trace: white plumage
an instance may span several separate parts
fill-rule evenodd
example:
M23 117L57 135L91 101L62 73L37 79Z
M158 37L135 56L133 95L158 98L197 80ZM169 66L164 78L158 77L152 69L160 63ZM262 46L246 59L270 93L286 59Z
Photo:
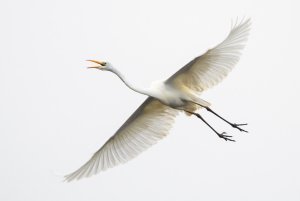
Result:
M160 103L159 101L149 97L145 101L131 116L120 128L93 156L86 164L72 174L66 176L66 180L70 181L74 179L79 179L83 177L87 177L117 165L128 161L167 135L171 127L175 117L178 111Z
M196 92L201 92L216 85L224 78L225 78L239 60L241 54L241 50L244 48L247 38L249 34L250 26L250 18L244 22L242 20L240 23L236 22L226 39L214 48L210 49L202 55L197 57L182 68L167 80L167 83L172 83L177 86L184 86Z
M141 89L131 84L124 78L122 74L109 63L89 60L99 65L92 68L109 71L114 73L131 89L139 93L149 96L145 101L117 131L83 166L74 172L65 176L66 181L70 181L93 175L99 172L115 166L121 163L124 163L133 158L167 135L177 114L182 110L188 114L194 114L211 127L218 136L226 140L231 140L229 136L224 133L218 133L198 114L194 112L200 107L204 107L234 127L242 131L246 131L238 127L246 124L233 124L224 119L210 109L210 103L199 98L199 94L203 91L216 85L229 73L238 61L248 36L250 28L250 19L244 21L238 22L233 26L229 34L225 40L215 47L209 50L204 54L194 59L165 81L155 85L151 88L147 89Z

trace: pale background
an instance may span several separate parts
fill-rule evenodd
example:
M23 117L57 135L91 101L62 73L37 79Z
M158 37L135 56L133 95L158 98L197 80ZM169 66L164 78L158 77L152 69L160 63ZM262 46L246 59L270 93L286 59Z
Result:
M99 0L69 1L54 0L50 1L29 0L25 1L2 0L0 4L0 137L0 201L81 200L126 200L130 201L155 200L203 200L248 201L300 200L300 152L299 109L300 95L298 54L300 50L296 40L300 32L296 27L299 21L297 1L256 0L196 1L152 1L103 1ZM165 79L194 57L223 40L229 32L231 21L237 17L252 17L252 30L247 46L238 65L226 80L202 96L213 104L212 108L235 123L249 123L249 134L240 133L212 115L202 110L203 116L219 130L234 135L235 143L227 142L219 138L197 118L190 118L180 115L169 136L135 159L91 178L71 183L64 183L61 176L78 168L113 134L145 98L125 87L116 76L109 73L86 69L85 59L108 60L133 82L145 85L156 79Z

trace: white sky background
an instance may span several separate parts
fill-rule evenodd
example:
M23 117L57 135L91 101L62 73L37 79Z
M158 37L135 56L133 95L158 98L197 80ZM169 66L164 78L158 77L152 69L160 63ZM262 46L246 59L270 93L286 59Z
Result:
M296 1L229 0L225 1L158 1L102 1L98 0L72 1L13 1L5 0L0 2L0 22L1 26L0 41L0 159L0 200L6 201L74 200L126 200L130 201L153 200L201 200L248 201L300 200L300 172L299 93L299 65L295 61L299 57L295 37L300 34L296 26L299 22L295 13L300 11ZM180 115L169 136L133 160L91 178L65 184L57 174L70 173L84 163L121 125L146 97L130 91L114 74L86 69L86 59L108 60L133 82L145 85L156 79L165 79L189 61L224 39L230 30L231 20L237 17L247 16L252 18L252 28L250 37L240 62L226 80L216 87L203 94L203 98L211 102L216 111L236 123L249 123L249 134L240 133L205 111L200 112L216 129L234 135L235 143L227 142L219 138L197 118Z

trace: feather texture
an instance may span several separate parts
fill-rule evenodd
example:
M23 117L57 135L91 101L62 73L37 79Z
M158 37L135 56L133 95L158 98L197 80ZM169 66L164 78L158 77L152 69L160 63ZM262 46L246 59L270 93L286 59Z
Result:
M183 86L188 88L196 93L200 93L205 90L214 86L219 83L222 79L226 77L228 73L232 70L239 60L241 54L241 50L243 50L249 34L251 22L249 18L247 20L235 23L226 39L214 48L210 49L202 55L197 57L184 66L167 80L166 83L175 86L181 87Z
M92 157L91 159L84 164L81 168L70 174L65 176L65 181L71 181L73 180L91 176L107 169L126 162L135 157L168 134L176 115L178 111L160 103L158 100L149 97L145 101L117 131Z

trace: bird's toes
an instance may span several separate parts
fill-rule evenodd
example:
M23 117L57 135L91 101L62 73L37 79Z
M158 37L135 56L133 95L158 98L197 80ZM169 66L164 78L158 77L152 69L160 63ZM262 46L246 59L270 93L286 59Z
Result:
M226 135L226 132L222 132L221 134L218 134L218 136L226 141L231 141L235 142L235 140L231 139L233 137L229 135Z
M235 123L231 125L232 127L238 129L239 131L248 133L249 132L243 129L239 127L241 126L249 125L247 123L239 124L235 124Z

